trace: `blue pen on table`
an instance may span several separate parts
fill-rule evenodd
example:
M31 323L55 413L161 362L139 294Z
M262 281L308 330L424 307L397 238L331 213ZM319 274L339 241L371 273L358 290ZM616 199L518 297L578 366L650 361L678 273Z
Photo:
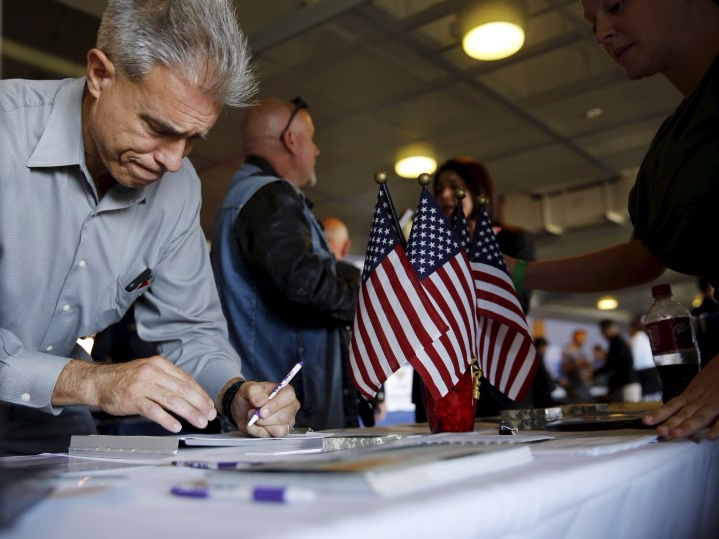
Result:
M268 399L272 399L278 392L288 384L301 368L304 365L302 360L295 365L285 377L273 390L269 395ZM247 425L248 427L254 424L260 417L260 408L258 407L255 411L254 415L250 419Z
M312 502L317 498L314 490L299 487L287 486L255 486L231 484L186 483L172 487L171 493L178 496L196 498L233 498L247 501L285 503L293 503Z

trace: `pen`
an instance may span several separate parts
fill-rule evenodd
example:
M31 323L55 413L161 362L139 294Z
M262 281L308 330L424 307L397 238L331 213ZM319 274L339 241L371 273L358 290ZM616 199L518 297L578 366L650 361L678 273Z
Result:
M272 399L278 392L288 384L301 368L303 365L303 361L299 361L290 371L285 377L273 390L269 395L268 399ZM255 411L254 415L250 419L247 425L248 427L252 425L259 419L260 415L260 408L258 407Z
M198 483L187 483L172 487L171 493L178 496L197 498L233 498L248 501L284 503L313 502L317 496L314 490L290 486L254 486L227 484L214 484L210 485Z
M172 461L172 466L186 467L210 470L226 470L243 468L249 466L249 464L243 462L227 461L216 462L202 461Z

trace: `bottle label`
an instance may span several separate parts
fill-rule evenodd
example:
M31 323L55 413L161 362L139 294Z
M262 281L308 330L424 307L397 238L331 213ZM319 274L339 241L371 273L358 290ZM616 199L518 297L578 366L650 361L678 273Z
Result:
M646 329L650 338L652 351L655 356L695 348L695 340L692 328L690 316L683 316L651 322L646 325Z

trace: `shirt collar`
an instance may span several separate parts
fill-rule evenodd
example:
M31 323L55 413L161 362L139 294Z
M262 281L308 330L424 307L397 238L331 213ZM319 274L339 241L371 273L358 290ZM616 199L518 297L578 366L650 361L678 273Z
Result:
M261 172L266 175L278 177L281 177L274 167L266 160L261 157L253 155L248 155L245 160L246 163L255 166L260 169Z
M81 113L82 98L86 79L83 77L78 79L63 81L57 93L47 124L39 141L27 163L27 167L53 167L75 165L85 165Z
M45 167L80 166L88 183L94 187L94 183L86 167L82 123L82 101L87 77L63 81L57 93L47 124L39 141L28 161L27 166L41 168ZM114 186L103 199L108 198L103 204L104 209L115 209L144 201L146 197L145 188L129 188L121 186Z
M290 184L310 210L313 206L313 202L306 197L306 196L298 186L282 177L268 161L261 157L253 155L248 155L245 160L245 163L259 168L262 173L266 175L273 176L284 179L289 184Z

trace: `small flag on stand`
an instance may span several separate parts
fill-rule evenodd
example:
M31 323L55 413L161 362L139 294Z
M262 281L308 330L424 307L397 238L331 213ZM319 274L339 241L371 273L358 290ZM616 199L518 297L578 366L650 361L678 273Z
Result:
M404 365L448 330L447 325L433 307L415 274L400 243L398 232L400 226L392 220L393 211L386 186L382 185L379 191L367 248L361 286L350 346L350 370L355 386L366 398L371 399L390 375Z
M462 200L466 194L463 188L458 188L456 195L458 199L458 203L451 216L450 217L450 221L468 257L470 252L471 240L465 215L462 203Z
M476 301L472 275L469 261L461 240L452 228L435 199L424 184L422 188L418 207L407 246L407 255L418 277L437 311L442 315L450 330L410 361L420 375L425 384L436 398L444 396L457 382L475 357L476 337L475 307Z
M518 299L485 208L481 206L479 210L472 243L470 260L476 289L478 329L478 356L481 369L490 383L511 399L521 401L531 384L537 367L536 358L536 350L520 303Z

